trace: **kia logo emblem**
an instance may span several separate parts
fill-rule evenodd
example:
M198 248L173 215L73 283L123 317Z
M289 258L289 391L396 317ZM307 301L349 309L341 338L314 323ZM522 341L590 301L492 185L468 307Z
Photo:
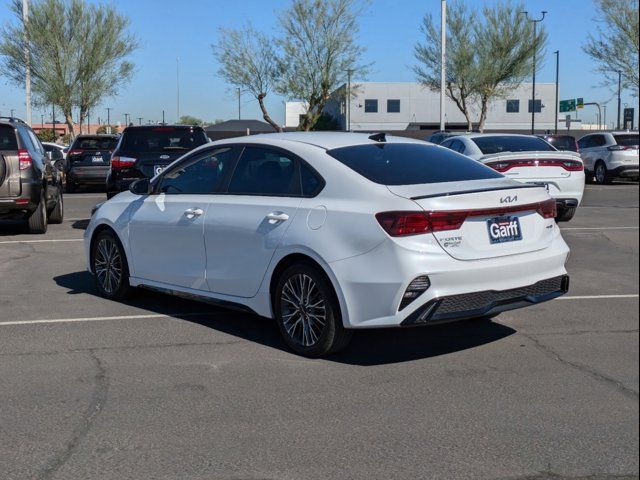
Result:
M510 203L516 202L518 199L517 195L513 196L509 196L503 197L499 200L501 204Z

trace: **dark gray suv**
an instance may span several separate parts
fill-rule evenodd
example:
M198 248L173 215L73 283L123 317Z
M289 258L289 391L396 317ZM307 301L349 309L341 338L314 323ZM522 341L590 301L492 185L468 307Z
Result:
M40 234L47 232L47 223L61 223L63 219L63 200L61 174L45 151L41 143L31 128L21 120L10 117L0 117L0 219L25 220L29 233Z

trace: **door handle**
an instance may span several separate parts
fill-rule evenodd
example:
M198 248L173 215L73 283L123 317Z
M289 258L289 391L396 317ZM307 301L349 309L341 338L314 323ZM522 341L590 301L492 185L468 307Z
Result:
M184 211L184 216L190 219L201 216L204 212L202 209L198 208L190 208Z
M266 218L268 219L269 223L274 224L279 222L283 222L289 219L289 217L286 213L280 212L272 212L268 214L267 214Z

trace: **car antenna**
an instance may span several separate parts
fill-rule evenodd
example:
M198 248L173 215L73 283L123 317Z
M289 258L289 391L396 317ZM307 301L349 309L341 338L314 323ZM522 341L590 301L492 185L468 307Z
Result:
M384 132L380 132L369 136L368 138L371 140L378 142L386 142L386 135Z

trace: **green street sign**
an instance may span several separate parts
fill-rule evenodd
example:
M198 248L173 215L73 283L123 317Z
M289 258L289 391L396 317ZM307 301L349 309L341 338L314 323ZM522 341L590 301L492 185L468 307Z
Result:
M584 103L583 98L579 97L581 98L577 98L576 105L577 108L580 109L584 108Z
M560 113L571 112L576 110L576 101L575 99L571 99L569 100L561 100L559 103L559 109Z

